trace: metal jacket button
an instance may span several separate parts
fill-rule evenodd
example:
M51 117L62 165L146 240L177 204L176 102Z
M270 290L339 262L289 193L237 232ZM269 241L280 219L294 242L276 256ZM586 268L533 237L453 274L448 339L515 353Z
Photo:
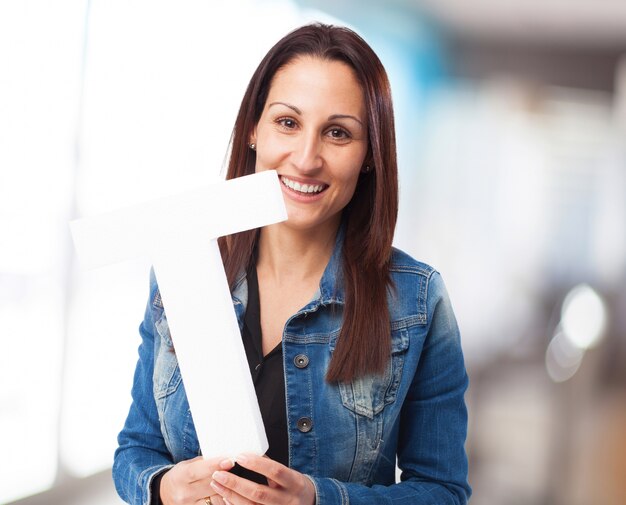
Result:
M301 417L297 422L297 427L299 431L305 433L309 432L312 428L312 421L310 418L306 417Z
M307 367L309 363L309 357L304 354L297 354L294 359L294 363L296 367L301 369Z

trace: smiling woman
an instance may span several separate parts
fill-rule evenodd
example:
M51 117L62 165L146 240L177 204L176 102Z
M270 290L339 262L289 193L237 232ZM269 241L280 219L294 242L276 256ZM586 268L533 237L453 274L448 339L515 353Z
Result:
M463 397L468 384L456 322L440 275L432 268L391 247L396 220L398 190L393 111L388 80L381 62L363 39L347 28L317 24L301 27L280 40L261 61L246 90L234 128L228 178L276 169L287 207L288 221L223 238L220 247L269 443L267 455L239 455L235 463L221 454L199 454L199 447L175 353L156 279L152 276L150 300L141 329L142 339L130 413L118 440L113 473L120 496L132 504L324 504L347 503L466 504L470 494L464 445L468 419ZM396 483L396 459L401 472L401 482Z

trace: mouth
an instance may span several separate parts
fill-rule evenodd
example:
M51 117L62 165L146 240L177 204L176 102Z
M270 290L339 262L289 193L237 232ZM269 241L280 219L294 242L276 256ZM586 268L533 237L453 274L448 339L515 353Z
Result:
M285 176L280 176L281 183L288 188L293 191L299 194L304 195L316 195L322 192L329 187L327 184L319 183L305 183L293 180Z

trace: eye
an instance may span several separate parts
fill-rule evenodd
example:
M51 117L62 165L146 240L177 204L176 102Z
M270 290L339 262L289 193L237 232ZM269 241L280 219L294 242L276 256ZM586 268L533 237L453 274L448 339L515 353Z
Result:
M351 137L350 133L346 130L342 128L336 127L334 127L327 130L327 135L333 139L336 140L347 140L351 138Z
M297 123L293 118L287 117L277 118L276 123L278 124L284 129L288 130L292 130L296 128L297 127Z

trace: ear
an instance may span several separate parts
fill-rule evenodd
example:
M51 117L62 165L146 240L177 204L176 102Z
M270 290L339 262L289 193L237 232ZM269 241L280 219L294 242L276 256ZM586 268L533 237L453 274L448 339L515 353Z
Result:
M256 124L248 138L248 145L252 144L256 144L257 132L257 127Z
M363 166L373 166L374 164L373 154L370 147L369 149L368 147L368 151L363 162Z

